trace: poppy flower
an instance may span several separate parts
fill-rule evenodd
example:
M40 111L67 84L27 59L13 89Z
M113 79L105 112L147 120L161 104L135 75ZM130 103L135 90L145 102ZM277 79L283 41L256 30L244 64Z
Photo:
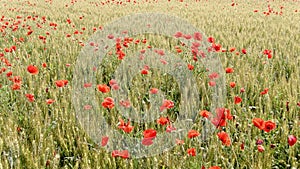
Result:
M242 49L242 53L244 54L248 54L247 53L246 49Z
M111 79L109 82L110 87L111 86L118 83L117 82L115 79Z
M114 99L110 97L106 97L102 103L102 105L105 109L106 108L112 109L114 106Z
M196 149L194 148L189 148L187 151L188 155L195 156L196 156Z
M142 143L144 146L148 146L153 144L153 139L151 138L144 138L142 139Z
M208 37L207 41L210 43L214 43L215 41L213 37Z
M288 138L288 142L289 146L292 146L296 144L297 140L296 136L292 135L289 135Z
M195 32L193 38L196 40L201 41L202 39L202 34L199 32Z
M213 73L209 74L209 78L211 79L215 79L219 77L219 74L216 72L211 72Z
M49 106L51 104L56 101L52 99L47 99L46 102Z
M188 40L192 38L192 36L188 34L184 34L183 37Z
M143 134L144 138L151 138L152 139L156 137L157 131L153 129L148 129L144 131Z
M188 133L188 138L192 139L193 138L197 137L201 134L197 131L195 130L190 130Z
M129 155L129 151L128 150L124 150L120 152L119 151L119 156L124 159L126 159L130 157Z
M27 68L27 70L30 74L34 75L38 74L39 71L37 67L33 65L29 65Z
M254 125L255 126L261 130L263 130L265 126L265 123L263 119L259 118L254 118L252 121L252 122Z
M108 142L109 138L110 137L104 136L106 137L102 137L101 144L102 147L106 146Z
M151 88L150 91L151 94L157 94L158 90L157 88Z
M129 108L130 106L130 101L128 100L121 100L119 103L120 105L126 108Z
M230 113L230 110L225 108L217 108L216 111L216 118L215 116L212 120L211 118L211 122L217 127L223 127L227 125L226 120L226 119L231 120L233 119L233 117Z
M174 35L174 37L179 38L183 36L183 33L181 32L176 32Z
M230 146L231 142L230 138L226 132L222 131L221 132L217 134L218 138L222 141L223 145Z
M209 86L213 87L217 84L216 83L215 81L209 81L208 85L209 83Z
M149 73L150 72L146 69L142 69L141 74L145 75Z
M218 166L213 166L208 169L222 169Z
M272 130L276 128L276 123L273 122L269 120L267 121L265 121L263 130L266 132L270 132Z
M188 68L189 70L193 70L194 68L194 66L190 64L188 64Z
M166 132L170 133L171 132L174 130L176 130L176 128L170 125L169 124L166 128Z
M160 110L161 112L165 110L165 109L169 109L174 107L174 105L173 101L169 100L164 100L162 106L160 106Z
M237 85L236 84L235 82L230 82L230 84L229 84L231 88L233 88Z
M263 152L265 150L263 146L262 145L258 145L257 148L257 149L259 152Z
M256 142L256 145L262 145L264 141L262 139L258 139Z
M243 150L245 149L245 145L243 141L240 146L240 149Z
M63 87L67 85L68 84L68 80L57 80L55 83L57 87Z
M110 87L114 90L119 90L119 88L120 88L118 84L115 84Z
M229 67L225 69L226 73L233 73L234 71L234 69Z
M210 112L206 110L202 110L202 112L201 110L199 114L203 117L206 118L209 118L211 114Z
M8 77L12 76L13 72L11 71L7 73L6 76ZM0 74L1 74L1 73L0 72Z
M242 98L238 96L235 96L234 99L234 103L237 104L238 104L242 102Z
M233 47L228 50L231 52L232 52L236 50L237 49Z
M14 83L11 87L12 90L20 90L21 86L21 83Z
M260 95L264 95L267 94L269 89L267 88L265 88L261 93L260 91Z
M157 119L157 123L161 125L165 125L169 123L169 119L165 117L159 117L161 118Z
M134 127L130 125L130 121L129 120L126 124L122 119L119 119L119 123L120 123L118 127L118 128L122 130L126 133L130 133L133 129Z
M103 93L106 93L110 91L110 88L105 84L101 84L97 85L98 90Z
M119 151L117 150L113 150L112 152L112 156L115 157L120 157L125 158L123 159L129 158L129 154L128 150Z
M34 95L32 94L25 94L25 95L27 98L29 102L34 102L35 100Z
M215 51L218 52L221 50L221 45L219 44L214 44L213 42L212 46Z

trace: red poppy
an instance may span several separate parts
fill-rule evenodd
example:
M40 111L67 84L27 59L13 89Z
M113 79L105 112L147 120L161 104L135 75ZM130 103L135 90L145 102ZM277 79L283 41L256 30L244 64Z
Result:
M297 140L296 136L292 135L289 135L288 138L288 142L289 146L292 146L296 144Z
M110 87L111 86L118 83L117 82L115 79L111 79L109 82Z
M20 90L21 86L21 83L14 83L11 87L12 90Z
M39 71L37 67L32 65L30 65L27 67L27 71L31 74L34 75L38 74Z
M98 90L103 93L106 93L110 91L110 88L105 84L101 84L97 85Z
M192 38L192 36L188 34L184 34L183 37L188 40Z
M263 120L260 118L254 118L252 121L254 125L255 126L261 130L263 130L265 126L265 124L264 120Z
M103 138L102 136L101 146L106 146L108 142L109 138L110 137L105 136Z
M226 73L233 73L234 71L234 69L229 67L225 69Z
M169 123L169 119L165 117L159 117L161 118L157 119L157 123L161 125L165 125Z
M153 139L151 138L143 138L142 143L143 145L148 146L153 144Z
M25 94L25 95L27 98L29 102L34 102L35 100L34 95L32 94Z
M114 157L120 157L125 158L123 159L129 158L129 154L128 150L119 151L117 150L113 150L112 155Z
M119 85L117 84L115 84L110 87L114 90L119 90Z
M151 94L157 94L158 90L157 88L151 88L150 91Z
M145 75L149 73L150 72L146 69L142 69L141 74Z
M188 138L191 138L189 139L197 137L201 134L197 131L195 130L190 130L188 133Z
M153 129L148 129L143 132L144 138L151 138L152 139L156 137L157 131Z
M176 139L176 143L177 145L181 145L184 144L184 140L182 140Z
M242 102L242 98L238 96L235 96L234 99L234 103L237 104L238 104Z
M235 82L230 82L230 84L229 84L231 88L233 88L237 85L236 84Z
M102 103L102 105L105 109L106 108L112 109L114 106L114 99L110 97L106 97Z
M259 152L263 152L265 150L263 146L262 145L258 145L257 148L257 149Z
M199 32L195 32L194 35L193 39L194 38L196 40L201 41L202 39L202 34Z
M230 138L226 132L222 131L221 132L217 134L218 138L222 141L223 145L230 146L231 143Z
M130 101L128 100L121 100L119 103L120 105L126 108L129 108L130 106Z
M207 169L222 169L218 166L213 166L209 168Z
M56 101L52 99L47 99L46 102L49 106L51 104Z
M57 87L63 87L67 85L68 84L68 80L57 80L55 83Z
M126 133L130 133L133 129L134 127L130 125L130 121L129 120L126 124L122 119L119 119L119 123L120 123L118 127L118 128L122 130Z
M236 49L237 48L233 47L228 50L231 52L232 52L236 50Z
M174 37L179 38L183 36L183 33L181 32L176 32L174 35Z
M221 45L219 44L214 44L213 42L212 46L216 52L219 52L221 49Z
M209 118L211 114L210 112L206 110L202 110L202 112L201 110L199 114L203 117L206 118Z
M174 105L173 101L169 100L164 100L162 106L161 105L160 110L161 112L165 110L165 109L169 109L174 107Z
M267 88L265 88L261 93L260 91L260 95L264 95L267 94L269 89Z
M217 127L223 127L227 125L226 120L226 119L231 120L233 119L233 117L230 113L230 110L229 109L221 108L217 108L216 111L216 117L215 117L210 121Z
M187 151L188 155L195 156L196 156L196 149L194 148L189 148Z
M171 131L176 130L176 128L170 125L169 124L166 128L166 132L173 132Z
M119 151L119 156L125 159L129 158L130 156L129 155L129 151L128 150L124 150L120 152Z
M208 85L209 83L209 86L213 87L217 84L216 83L215 81L209 81Z
M267 121L265 121L263 130L266 132L270 132L272 130L276 128L276 123L273 122L269 120Z
M215 41L213 37L208 37L207 41L210 43L214 43Z
M13 72L11 71L7 73L6 76L8 77L12 76ZM1 74L1 73L0 72L0 74Z
M244 54L248 54L247 53L246 49L242 49L242 53Z
M194 68L194 66L190 64L188 64L188 68L189 70L193 70Z

